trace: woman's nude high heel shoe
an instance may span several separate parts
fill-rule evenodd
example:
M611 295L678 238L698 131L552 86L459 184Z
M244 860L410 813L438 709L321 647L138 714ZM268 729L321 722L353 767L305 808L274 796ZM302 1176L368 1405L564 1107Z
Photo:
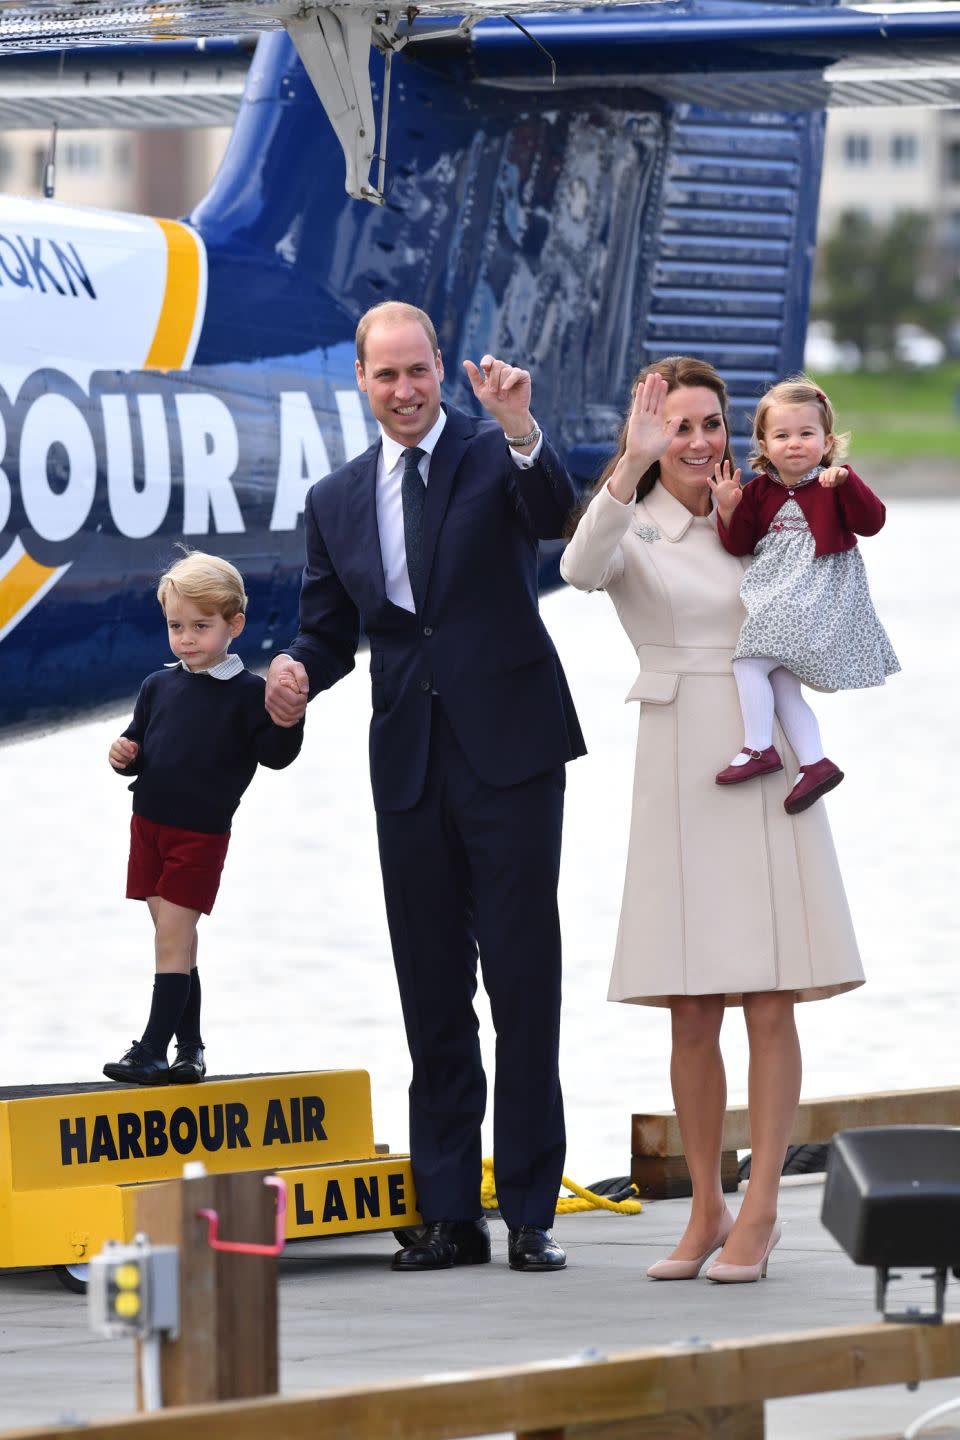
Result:
M687 1260L665 1258L657 1262L647 1269L646 1273L649 1278L656 1280L685 1280L697 1278L702 1267L708 1258L723 1246L733 1224L733 1218L728 1212L721 1230L708 1249L695 1259Z
M752 1265L738 1265L717 1261L706 1272L706 1277L717 1283L750 1283L766 1277L769 1258L772 1251L780 1241L782 1229L778 1219L774 1224L764 1253L760 1261Z

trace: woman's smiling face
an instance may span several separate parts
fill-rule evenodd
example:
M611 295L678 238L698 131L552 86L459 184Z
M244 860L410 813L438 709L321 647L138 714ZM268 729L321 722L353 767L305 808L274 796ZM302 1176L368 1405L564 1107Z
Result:
M664 421L680 417L681 421L678 432L660 459L660 481L669 492L685 503L695 498L703 499L699 492L709 493L707 480L714 477L714 466L722 461L727 441L727 435L718 395L707 387L679 387L668 394L664 403Z

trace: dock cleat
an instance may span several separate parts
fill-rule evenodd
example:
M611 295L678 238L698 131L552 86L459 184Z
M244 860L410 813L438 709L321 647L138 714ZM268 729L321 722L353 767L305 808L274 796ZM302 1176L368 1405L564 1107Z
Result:
M130 1048L118 1062L109 1062L103 1068L103 1073L110 1079L123 1083L150 1085L170 1083L170 1070L165 1056L160 1056L142 1041L134 1041Z

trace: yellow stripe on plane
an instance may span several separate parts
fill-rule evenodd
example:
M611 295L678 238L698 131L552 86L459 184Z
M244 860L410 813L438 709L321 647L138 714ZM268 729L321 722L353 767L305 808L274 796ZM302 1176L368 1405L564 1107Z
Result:
M0 580L0 632L4 631L11 621L26 607L57 572L56 567L51 568L38 563L25 551Z
M155 219L164 234L167 247L167 271L164 298L154 337L144 364L144 369L175 370L183 368L194 327L200 288L200 259L197 239L187 227L175 221Z

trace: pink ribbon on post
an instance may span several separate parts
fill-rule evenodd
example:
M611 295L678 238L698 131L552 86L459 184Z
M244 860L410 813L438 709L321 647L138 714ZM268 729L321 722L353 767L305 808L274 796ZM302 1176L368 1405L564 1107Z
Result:
M218 1251L253 1255L276 1256L283 1252L285 1241L285 1220L287 1189L285 1180L278 1176L265 1176L263 1184L277 1189L276 1222L276 1240L270 1244L236 1241L226 1241L218 1238L219 1217L216 1210L207 1208L198 1209L196 1213L198 1218L205 1218L208 1222L208 1242L211 1248Z

